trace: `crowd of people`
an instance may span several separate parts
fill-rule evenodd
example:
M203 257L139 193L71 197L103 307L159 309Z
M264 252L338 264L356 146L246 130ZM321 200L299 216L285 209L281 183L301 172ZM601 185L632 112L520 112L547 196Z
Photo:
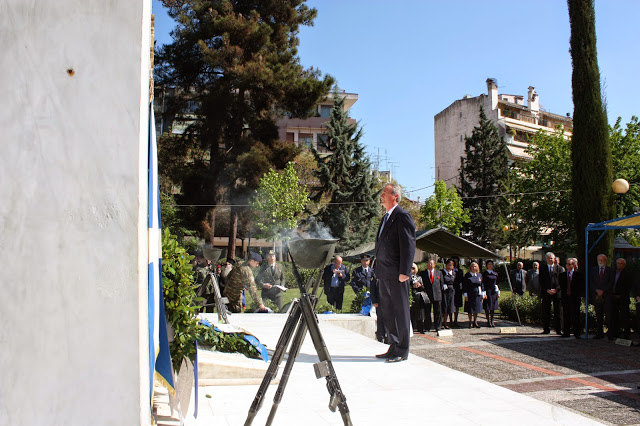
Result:
M322 280L327 302L342 311L345 288L350 285L356 294L367 288L377 313L376 339L389 345L388 351L375 356L392 363L407 360L411 332L420 333L460 327L479 328L478 314L484 312L487 327L495 327L495 316L501 292L493 260L486 261L482 272L478 262L472 261L466 274L460 267L460 258L456 256L444 260L442 269L437 269L434 258L428 261L425 269L421 271L413 261L415 253L415 225L409 213L400 207L401 191L397 184L384 185L380 198L386 212L379 225L375 247L374 266L370 254L362 255L359 266L351 273L339 255L323 269ZM579 270L577 258L569 258L563 266L555 253L547 252L543 266L535 261L528 272L521 261L507 275L513 294L521 296L527 293L541 299L543 334L550 334L552 329L562 337L581 338L583 333L580 309L585 296L596 310L596 338L605 338L605 324L610 341L620 337L628 339L631 329L629 304L631 296L637 307L640 302L640 282L626 268L625 258L616 259L615 267L608 266L607 255L597 255L597 264L586 273ZM251 252L248 261L238 264L229 258L224 265L216 265L214 273L230 312L241 312L245 304L244 295L245 289L262 312L268 311L262 299L271 301L282 310L282 292L286 291L283 267L276 262L274 251L269 251L266 264L260 267L262 256ZM213 312L214 301L207 276L212 266L198 252L194 265L198 294L205 298L205 311ZM460 309L467 313L468 323L459 323ZM260 268L255 277L253 272Z

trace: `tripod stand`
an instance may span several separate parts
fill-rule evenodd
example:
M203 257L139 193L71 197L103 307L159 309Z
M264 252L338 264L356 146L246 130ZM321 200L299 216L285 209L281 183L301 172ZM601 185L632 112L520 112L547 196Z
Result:
M213 290L215 304L218 315L218 320L226 324L229 324L228 315L228 311L226 305L228 303L228 299L222 297L219 286L218 281L214 272L211 266L209 266L207 271L207 275L203 283L196 294L201 297L203 292L210 286L211 286Z
M326 378L326 385L330 395L329 408L334 413L338 408L345 426L352 426L346 399L340 387L329 353L319 329L318 322L314 309L318 299L315 295L322 273L318 277L312 294L307 293L295 263L292 258L293 271L301 292L301 300L294 300L284 327L277 344L273 357L248 413L244 426L250 426L261 406L269 383L276 377L279 365L282 361L296 326L298 326L289 351L289 355L275 395L273 405L266 424L271 426L281 400L296 358L299 352L308 330L312 340L320 362L314 364L314 369L317 379Z

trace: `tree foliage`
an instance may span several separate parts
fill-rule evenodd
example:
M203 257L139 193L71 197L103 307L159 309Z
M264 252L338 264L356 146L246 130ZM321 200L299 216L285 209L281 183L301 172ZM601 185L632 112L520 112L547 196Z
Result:
M463 204L457 193L455 186L447 189L445 181L439 180L435 182L434 194L427 199L420 210L421 222L425 224L427 230L439 227L444 227L454 234L459 235L463 225L470 221L469 213L463 208Z
M324 154L313 151L319 166L316 175L320 185L315 190L312 199L317 202L321 200L329 201L319 210L318 217L321 222L330 229L332 236L339 239L337 251L348 250L373 240L377 227L377 219L380 214L380 207L377 198L377 178L373 175L370 161L360 140L363 134L357 123L350 123L348 115L344 108L344 97L335 91L334 96L334 103L329 120L326 124L326 139L318 144L327 149L330 154Z
M514 183L509 190L511 194L510 203L514 219L514 234L510 240L517 241L517 246L527 246L542 239L542 234L549 234L545 238L547 243L553 240L557 251L573 251L576 242L573 221L574 214L571 187L571 140L566 138L563 129L559 128L552 134L540 131L531 138L526 151L532 158L528 161L518 161L512 166L510 181Z
M632 116L630 122L626 124L624 131L621 125L621 119L619 116L614 126L610 127L610 139L611 145L613 170L615 179L621 178L626 180L631 183L629 191L624 195L617 196L616 203L617 216L624 216L634 214L640 205L640 168L640 124L637 116Z
M503 185L508 177L509 169L506 144L503 138L499 136L497 127L487 118L482 106L479 115L479 124L472 130L472 135L465 138L465 156L461 158L460 179L460 185L459 192L462 199L464 208L468 210L471 221L463 227L463 232L468 235L471 240L483 246L493 249L500 248L504 237L503 227L506 221L505 214L508 204L506 198L501 195L504 189Z
M570 44L573 68L572 77L573 100L574 104L572 148L573 171L572 176L573 201L575 214L574 228L578 242L577 253L582 262L585 251L584 230L589 223L596 223L613 218L613 194L611 186L613 180L611 147L609 141L609 131L606 114L602 103L600 77L597 58L594 5L592 0L568 0L568 5L571 31ZM595 264L595 256L600 253L612 254L613 238L612 233L606 233L593 251L593 259L589 259L591 264Z
M306 7L303 0L272 1L188 0L162 0L171 15L177 22L177 28L172 32L173 42L164 46L156 54L156 84L175 88L175 96L168 105L166 119L170 120L189 110L189 125L182 140L191 146L181 164L186 168L180 176L181 203L210 206L194 209L191 221L198 224L208 240L213 238L214 206L222 202L238 205L246 204L261 176L271 168L281 169L297 154L297 148L279 141L276 119L284 113L304 118L328 92L334 81L330 76L322 76L318 70L302 68L297 55L299 26L312 24L317 10ZM230 239L235 245L235 230L240 207L230 209ZM194 156L203 161L191 161Z
M297 227L297 218L305 208L309 200L306 188L300 184L293 163L289 163L283 171L279 172L272 169L261 178L252 205L256 215L256 227L262 231L269 240L275 240L282 237L282 233Z

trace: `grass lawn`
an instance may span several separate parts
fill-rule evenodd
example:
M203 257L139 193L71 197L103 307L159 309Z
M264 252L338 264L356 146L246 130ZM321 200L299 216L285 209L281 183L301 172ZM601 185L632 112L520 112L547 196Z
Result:
M350 313L350 309L352 302L355 297L355 294L353 290L350 286L346 286L345 288L343 300L343 309L338 313ZM298 288L289 288L283 295L283 306L291 302L295 298L300 298L300 292ZM318 306L327 305L327 300L326 296L322 290L322 286L320 286L318 290L318 294L321 294L318 302Z

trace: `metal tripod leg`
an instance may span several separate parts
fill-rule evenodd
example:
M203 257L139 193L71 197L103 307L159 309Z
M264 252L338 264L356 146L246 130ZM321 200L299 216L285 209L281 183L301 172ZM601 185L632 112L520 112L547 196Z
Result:
M214 293L215 304L218 316L219 321L229 325L228 315L228 311L226 307L226 303L228 303L228 299L222 297L217 279L212 271L209 271L203 285L206 289L207 280L211 281L211 283Z
M288 345L293 335L294 327L301 321L301 310L299 300L294 300L284 327L277 343L275 351L270 364L265 375L252 404L249 410L247 418L245 422L245 426L251 425L257 413L261 407L266 392L270 383L277 375L278 368L284 357Z

